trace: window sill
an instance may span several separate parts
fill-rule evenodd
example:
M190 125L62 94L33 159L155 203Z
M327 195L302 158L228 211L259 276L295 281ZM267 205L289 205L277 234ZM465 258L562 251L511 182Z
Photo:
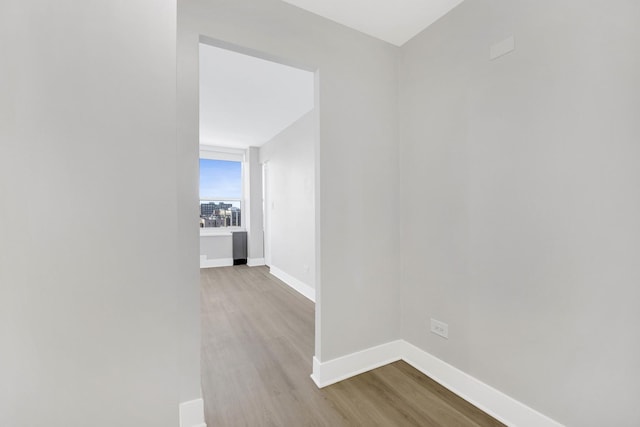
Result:
M214 237L227 236L231 236L233 231L246 231L245 229L241 228L233 228L231 229L201 229L200 232L200 237Z

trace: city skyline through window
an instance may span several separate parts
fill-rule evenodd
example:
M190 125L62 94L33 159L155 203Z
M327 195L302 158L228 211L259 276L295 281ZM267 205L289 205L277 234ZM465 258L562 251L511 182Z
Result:
M200 158L200 228L240 227L242 222L241 216L242 184L242 162Z

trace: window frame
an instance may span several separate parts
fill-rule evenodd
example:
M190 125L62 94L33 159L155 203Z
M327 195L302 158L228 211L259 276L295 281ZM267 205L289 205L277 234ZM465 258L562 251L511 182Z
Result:
M228 161L239 162L241 167L240 177L241 179L241 196L239 199L235 198L202 198L200 194L200 180L198 189L199 197L199 204L203 201L219 202L224 201L235 202L239 202L241 215L241 226L217 227L200 227L200 236L215 235L227 235L234 231L245 231L245 192L245 150L226 147L220 147L200 145L199 150L199 159Z

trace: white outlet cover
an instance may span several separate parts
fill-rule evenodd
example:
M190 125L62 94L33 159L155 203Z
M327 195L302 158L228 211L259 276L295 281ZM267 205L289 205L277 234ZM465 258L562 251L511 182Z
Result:
M432 318L430 320L430 326L431 332L444 338L448 339L448 324L445 323Z

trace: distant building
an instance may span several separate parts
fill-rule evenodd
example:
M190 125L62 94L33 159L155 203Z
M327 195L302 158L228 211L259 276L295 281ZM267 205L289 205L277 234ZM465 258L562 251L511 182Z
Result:
M225 203L221 202L218 203L214 202L209 202L207 203L201 203L201 217L206 217L211 216L218 213L215 211L221 210L225 210L231 208L232 204Z
M209 202L205 203L201 203L200 224L200 228L219 227L237 227L241 226L241 209L229 203L217 202Z
M241 226L241 212L240 208L234 207L230 207L228 211L229 213L229 222L230 226Z

